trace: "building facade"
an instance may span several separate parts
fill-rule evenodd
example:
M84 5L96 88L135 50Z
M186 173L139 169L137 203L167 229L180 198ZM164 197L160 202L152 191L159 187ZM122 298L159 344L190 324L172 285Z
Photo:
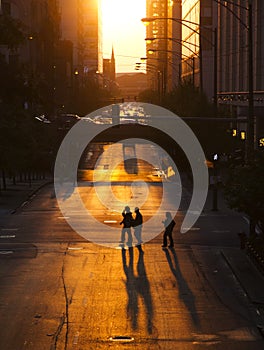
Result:
M173 16L173 5L172 1L166 0L147 0L146 5L146 17L154 20L148 22L146 26L146 56L147 60L146 65L148 80L150 88L157 91L162 95L171 90L172 88L172 40L168 39L172 37L172 31L173 21L169 19Z
M74 69L77 69L80 76L90 73L94 73L98 72L102 73L103 69L102 40L101 6L101 0L92 0L88 1L82 0L60 0L61 24L61 36L63 40L71 40L73 44L73 61Z
M15 0L0 0L0 14L19 20L24 26L25 41L14 49L8 49L7 45L0 45L0 53L7 63L14 64L23 63L27 70L25 86L34 87L35 91L39 90L39 99L45 100L45 113L55 113L59 110L67 110L72 109L78 95L79 88L85 85L85 81L90 78L94 80L103 70L101 8L101 0ZM25 105L35 105L32 109L38 111L37 102L32 102L25 101Z
M45 107L48 112L52 111L55 105L56 93L56 52L59 39L59 31L60 19L57 0L0 0L0 11L1 15L9 17L19 21L23 26L24 41L14 48L10 49L5 45L0 45L0 51L6 62L10 66L18 66L23 63L25 79L24 86L31 92L24 102L25 109L29 109L34 113L38 113L39 104L41 99L45 101ZM41 90L42 97L35 92Z
M18 46L13 54L17 56L17 59L22 62L30 62L33 69L44 67L49 65L53 66L54 62L56 44L59 39L60 28L59 27L60 21L58 9L58 4L57 0L9 0L0 0L0 14L11 16L11 17L20 21L24 27L23 31L26 39L24 45ZM12 54L11 52L6 51L6 54ZM5 50L3 46L1 50Z
M181 76L183 80L188 80L192 82L194 86L199 87L207 96L210 101L213 101L215 97L215 91L214 84L217 83L215 75L215 71L217 68L215 59L216 51L215 52L217 23L217 3L212 0L182 0L182 69Z
M249 25L248 18L249 14L248 9L248 0L237 0L237 6L230 4L223 6L218 5L219 39L218 46L219 44L219 84L218 88L219 96L219 101L222 102L229 96L230 100L236 101L237 106L243 105L243 99L245 103L247 98L249 74L253 74L253 87L255 94L256 103L261 102L258 98L263 98L264 84L264 68L263 64L264 58L264 24L262 19L264 18L264 5L263 1L256 0L252 0L252 23L253 41L252 45L253 55L253 71L249 73L248 66L249 53L248 50L248 37L249 33L248 26Z
M264 146L264 68L263 64L264 60L264 25L263 21L264 15L264 2L260 0L237 0L235 4L227 1L225 6L218 4L218 65L219 69L218 74L218 104L224 106L234 116L242 117L246 118L249 112L249 94L250 80L253 81L253 92L254 140L255 147ZM245 124L241 123L233 126L238 130L237 134L244 132L247 128ZM250 31L252 31L252 39L250 39ZM252 57L252 65L248 63L251 61L250 56ZM251 3L251 13L249 6ZM252 19L250 23L250 16Z

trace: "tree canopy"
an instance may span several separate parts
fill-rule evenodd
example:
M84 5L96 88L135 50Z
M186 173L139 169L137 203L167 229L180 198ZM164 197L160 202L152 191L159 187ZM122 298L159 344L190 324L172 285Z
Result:
M230 207L231 208L244 213L250 218L251 224L250 230L251 234L254 234L255 228L255 224L259 221L263 220L264 216L264 157L263 153L258 153L255 160L250 163L251 164L231 166L228 180L225 187L225 196Z

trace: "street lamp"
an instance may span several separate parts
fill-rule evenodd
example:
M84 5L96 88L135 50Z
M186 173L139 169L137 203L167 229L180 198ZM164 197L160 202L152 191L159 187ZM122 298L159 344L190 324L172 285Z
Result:
M150 49L148 51L149 54L152 54L156 52L162 52L164 51L169 52L182 58L182 56L185 56L186 59L185 63L191 67L192 69L192 81L194 87L195 81L195 66L194 55L192 58L192 65L186 60L189 59L190 59L190 57L182 53L180 54L176 51L168 50ZM181 81L181 77L179 75L179 81ZM196 54L197 57L200 57L198 56L200 55Z
M176 69L176 64L173 62L169 60L161 59L157 57L153 57L147 56L149 57L140 57L141 61L151 60L155 60L159 62L162 62L168 64L174 69ZM155 53L156 52L168 52L173 53L178 56L181 57L181 54L176 51L167 50L155 49L149 49L148 52L149 55L151 55ZM161 95L166 91L166 87L164 86L166 83L165 74L163 70L160 70L160 72L162 76L162 91ZM155 68L157 72L158 67L157 66L157 65L153 65L153 68ZM180 67L179 70L179 81L181 80L180 71ZM191 65L187 62L188 65L192 68L193 68L193 65ZM190 58L188 55L188 59ZM149 62L148 65L149 67Z
M210 29L206 26L202 26L198 23L191 21L188 20L171 17L148 17L140 19L142 22L147 25L152 22L158 20L171 20L180 23L190 30L198 35L200 39L199 49L200 65L200 87L201 91L203 90L203 86L202 63L203 65L202 54L203 52L201 42L201 38L209 43L214 49L214 81L213 96L215 111L215 116L217 113L217 28L214 28L214 30L210 30L214 33L214 40L213 42L206 37L201 34L199 30L195 29L198 27L198 28L202 28ZM187 48L191 51L189 47ZM217 1L219 0L214 0Z
M170 40L174 42L179 43L183 46L187 48L193 55L199 56L199 54L195 51L189 47L188 48L187 44L192 45L196 48L199 48L199 45L189 42L182 40L178 40L180 39L166 37L164 38L154 37L156 38L145 38L145 41L150 44L156 40ZM186 55L184 55L187 57L190 57ZM183 55L182 52L181 55ZM175 52L177 51L172 51Z
M145 64L146 66L146 63L144 62L137 62L135 68L135 70L143 70L148 71L154 74L157 74L157 82L158 82L157 86L157 90L159 98L159 102L161 102L162 96L163 87L162 89L163 78L163 73L161 70L157 69L157 67L156 65L152 65L148 63L147 67L144 67L141 65ZM142 59L142 61L146 61L144 60ZM155 80L155 77L154 78Z

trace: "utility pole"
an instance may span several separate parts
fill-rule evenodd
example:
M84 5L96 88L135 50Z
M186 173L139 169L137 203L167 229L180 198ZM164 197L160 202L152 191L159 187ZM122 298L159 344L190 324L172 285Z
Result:
M254 102L253 79L253 36L252 15L253 17L252 8L252 0L249 0L248 3L248 95L248 124L246 150L246 159L247 163L250 160L255 148L254 145Z
M217 58L218 53L217 48L218 43L217 42L218 39L217 34L217 28L214 28L214 115L217 116L217 91L218 85L217 81L218 73L218 67L217 63L218 57Z

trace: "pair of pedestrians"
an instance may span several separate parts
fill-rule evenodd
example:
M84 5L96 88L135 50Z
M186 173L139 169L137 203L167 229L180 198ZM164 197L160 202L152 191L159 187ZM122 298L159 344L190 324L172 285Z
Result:
M120 240L121 245L123 245L125 241L125 234L127 233L128 237L127 244L128 246L132 246L132 238L131 227L135 228L134 229L134 235L137 240L137 245L140 245L142 242L141 236L142 232L143 217L138 207L134 208L135 213L135 217L134 219L131 212L129 206L126 206L123 211L122 213L123 219L120 223L120 225L123 224L123 227L121 233L121 242Z

